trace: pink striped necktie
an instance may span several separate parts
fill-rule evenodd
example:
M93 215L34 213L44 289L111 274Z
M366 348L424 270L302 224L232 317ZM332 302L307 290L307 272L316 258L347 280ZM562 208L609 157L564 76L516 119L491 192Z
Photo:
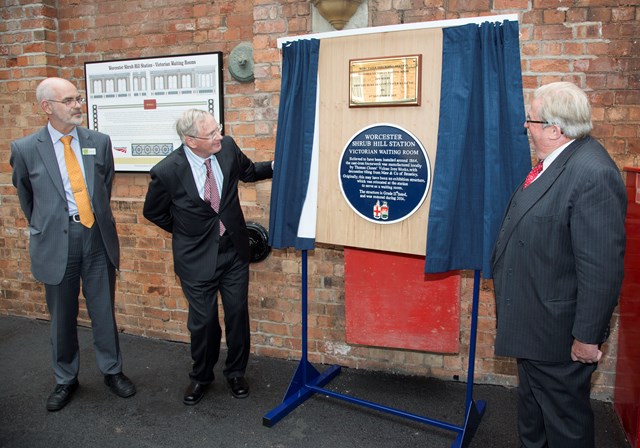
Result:
M204 187L204 201L211 206L214 211L218 212L220 204L220 196L218 188L212 173L211 164L211 159L205 159L206 175ZM220 236L225 232L225 226L220 219Z
M529 186L537 177L542 171L543 167L543 162L542 160L538 162L538 164L533 167L530 172L527 176L524 183L522 188L523 190Z

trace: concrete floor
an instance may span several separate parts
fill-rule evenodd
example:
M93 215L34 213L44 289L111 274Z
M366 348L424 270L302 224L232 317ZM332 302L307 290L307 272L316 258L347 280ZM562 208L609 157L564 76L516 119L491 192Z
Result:
M412 447L451 447L457 433L332 398L315 394L270 429L262 424L264 415L280 404L299 362L251 356L247 373L251 388L250 397L242 400L233 398L218 366L216 370L217 380L198 405L189 407L181 403L191 364L188 345L121 334L121 346L125 364L124 372L136 383L138 394L128 399L118 398L107 389L96 366L90 329L79 329L81 352L80 387L69 404L61 412L46 412L45 401L55 384L50 365L49 322L0 315L0 448L97 447L101 448L246 447L258 448L339 447L407 448ZM420 377L409 377L343 368L341 372L326 388L351 396L414 414L458 425L463 423L465 384ZM470 447L517 448L515 390L496 386L474 385L474 400L486 400L487 409ZM627 448L628 444L610 403L593 401L596 420L596 447L601 448ZM313 366L322 372L327 366Z

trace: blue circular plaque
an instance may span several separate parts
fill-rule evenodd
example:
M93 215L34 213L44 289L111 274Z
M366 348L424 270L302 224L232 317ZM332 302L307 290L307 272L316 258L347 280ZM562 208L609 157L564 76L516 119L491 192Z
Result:
M366 127L355 134L344 148L339 165L339 181L344 198L353 210L363 218L374 223L387 224L399 222L409 217L421 206L427 195L430 184L430 164L427 153L419 140L406 130L395 125L383 123Z

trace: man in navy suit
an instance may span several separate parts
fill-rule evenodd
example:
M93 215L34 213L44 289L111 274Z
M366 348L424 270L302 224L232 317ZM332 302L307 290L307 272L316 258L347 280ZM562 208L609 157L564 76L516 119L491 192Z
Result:
M183 144L150 170L151 179L145 201L143 213L147 219L172 234L174 268L189 304L188 327L191 334L191 352L193 367L183 401L185 405L195 405L201 400L207 387L214 379L214 367L220 354L221 329L218 317L217 295L220 291L224 313L225 333L228 351L223 373L229 384L234 398L246 398L249 393L249 385L245 377L250 348L250 335L248 305L248 292L250 249L248 233L238 194L238 181L252 182L273 177L272 162L254 163L244 155L231 137L221 135L222 128L211 114L203 110L192 109L185 112L176 122L176 130ZM213 199L213 190L218 199Z
M619 170L605 149L589 135L592 128L590 107L586 93L569 82L556 82L538 88L534 93L525 124L539 161L543 161L541 173L530 177L513 193L496 242L492 258L496 304L497 324L496 355L516 357L519 381L518 429L521 447L589 448L594 446L594 419L590 404L591 377L602 355L599 347L608 337L610 320L618 299L622 281L625 238L626 193Z
M119 263L119 245L115 222L110 205L111 190L114 172L112 148L109 136L80 127L83 119L82 104L84 100L71 82L60 78L46 78L36 88L37 101L49 120L48 125L33 134L12 142L10 163L13 168L13 183L16 188L21 207L27 219L30 237L31 270L36 279L44 283L47 306L51 317L51 335L53 368L57 384L47 401L47 409L52 412L62 409L70 400L78 386L79 354L77 331L78 299L82 279L82 290L91 320L98 367L105 377L104 381L114 393L122 397L129 397L136 393L135 385L122 373L122 361L114 313L115 273ZM68 171L64 140L69 137L72 153L82 174L79 179L80 190L87 193L90 201L89 222L80 218L77 193L79 186L72 187Z

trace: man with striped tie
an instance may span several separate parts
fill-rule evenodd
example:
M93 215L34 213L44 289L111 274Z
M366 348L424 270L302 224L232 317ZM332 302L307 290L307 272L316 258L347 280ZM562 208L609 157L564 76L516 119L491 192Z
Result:
M250 254L249 236L238 194L238 182L252 182L273 177L272 162L253 162L246 157L231 137L222 135L222 128L208 111L191 109L184 112L176 123L176 130L183 144L152 168L150 182L143 209L146 218L172 235L174 267L189 305L188 328L191 334L191 354L193 363L189 384L182 399L185 405L195 405L202 399L207 388L214 380L214 367L218 360L222 333L218 317L217 295L219 291L224 311L225 333L228 351L223 373L235 398L246 398L249 394L249 385L245 377L250 348L250 335L248 305L249 266Z
M601 345L608 337L610 320L618 299L622 281L625 244L626 193L619 170L603 146L589 135L592 127L590 106L586 94L575 85L567 82L555 82L536 89L524 126L529 133L539 163L513 194L504 217L492 256L497 320L496 355L516 358L519 381L518 427L521 447L594 448L594 419L590 404L591 378L602 356Z

